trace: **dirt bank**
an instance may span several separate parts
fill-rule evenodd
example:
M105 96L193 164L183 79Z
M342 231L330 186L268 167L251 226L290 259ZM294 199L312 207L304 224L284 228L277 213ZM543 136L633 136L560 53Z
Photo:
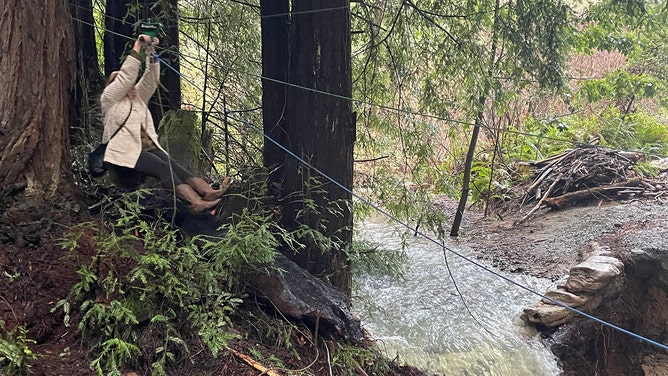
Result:
M61 225L69 220L74 226L77 222L67 214L53 215L34 211L8 216L16 226L10 226L0 218L0 375L17 375L26 373L33 376L88 376L97 374L89 367L94 356L82 341L77 329L79 314L76 308L72 308L72 317L66 320L61 309L52 311L58 301L66 298L74 285L81 280L76 271L81 264L89 264L92 256L98 254L95 243L84 244L75 252L64 251L58 244L70 226ZM257 375L261 373L256 367L281 363L280 374L288 374L287 369L296 374L318 374L349 375L379 374L371 370L381 369L386 376L424 376L423 372L413 367L399 365L388 359L374 358L360 346L354 347L340 339L314 335L304 323L289 321L275 314L261 310L251 297L233 316L233 330L239 338L231 341L227 349L214 358L196 334L188 330L178 333L188 344L189 351L186 359L178 358L169 364L168 374L186 376L228 375L233 376ZM150 364L139 362L129 365L125 376L153 375ZM344 354L349 360L341 360Z
M557 280L568 274L570 268L581 261L588 246L596 242L608 248L625 263L625 287L619 295L605 301L592 313L596 317L661 343L668 343L668 205L636 201L627 203L611 203L556 211L544 210L537 213L524 223L515 224L529 209L484 219L479 213L471 213L459 240L471 247L478 259L506 271ZM562 361L565 375L668 375L668 358L660 348L582 317L577 317L570 322L556 329L544 330L545 342Z

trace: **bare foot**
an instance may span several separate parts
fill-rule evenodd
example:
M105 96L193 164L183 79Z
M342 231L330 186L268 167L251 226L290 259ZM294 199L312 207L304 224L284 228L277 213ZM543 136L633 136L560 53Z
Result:
M231 176L230 178L229 176L224 178L220 185L220 189L216 190L213 190L213 189L202 196L203 200L208 201L213 201L217 199L220 199L223 195L229 188L231 184Z
M220 203L221 199L219 197L218 199L209 201L202 200L192 203L188 206L189 211L193 214L200 214L206 211L213 209Z

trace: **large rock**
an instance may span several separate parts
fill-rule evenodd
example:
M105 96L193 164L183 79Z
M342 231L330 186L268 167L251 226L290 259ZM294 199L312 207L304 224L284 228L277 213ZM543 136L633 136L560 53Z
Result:
M558 282L556 288L548 291L542 300L524 310L523 318L532 323L539 324L549 327L554 327L562 325L570 320L576 313L568 307L587 313L591 313L601 304L603 297L618 294L622 287L624 278L620 278L624 269L624 265L619 259L607 255L607 251L594 242L589 258L572 268L566 280Z
M563 324L570 320L573 316L573 312L563 306L551 304L547 304L541 301L541 302L536 303L529 307L524 309L524 317L530 322L544 325L548 327L555 327Z
M574 294L562 289L558 289L554 290L550 290L544 295L548 298L553 299L551 300L543 298L542 301L547 304L556 304L552 300L560 302L570 307L579 307L584 305L592 299L592 295L578 295Z
M306 320L317 323L323 328L327 326L333 326L337 334L347 339L359 342L363 342L364 336L359 321L353 317L347 306L347 300L344 294L313 276L283 255L277 254L272 267L255 282L255 286L271 303L277 310L284 314L297 319Z
M616 258L607 256L594 255L590 257L570 270L570 274L565 286L569 292L578 293L593 293L599 291L604 287L614 278L622 274L624 266L622 262Z

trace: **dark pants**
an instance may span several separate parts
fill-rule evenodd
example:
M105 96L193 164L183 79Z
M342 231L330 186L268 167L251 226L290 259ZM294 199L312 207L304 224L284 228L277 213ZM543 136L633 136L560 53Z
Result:
M130 189L136 189L142 184L145 176L149 176L157 178L164 189L172 190L177 186L181 184L187 184L186 181L194 175L181 166L165 152L159 149L154 149L147 151L143 149L134 168L123 167L112 165L117 178L120 184Z

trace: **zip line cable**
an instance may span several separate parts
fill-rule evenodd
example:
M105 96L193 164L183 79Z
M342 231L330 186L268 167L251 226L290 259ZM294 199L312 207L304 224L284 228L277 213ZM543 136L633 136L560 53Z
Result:
M668 350L668 345L663 344L632 332L613 324L581 311L549 297L519 283L510 278L506 277L490 268L437 241L421 231L416 230L409 225L390 213L357 194L298 156L294 153L264 133L256 126L242 119L231 117L253 129L258 132L262 133L264 138L276 145L301 163L352 195L352 196L406 229L413 232L417 235L468 262L484 270L505 281L552 303L565 308L574 313L578 314L595 321L601 324L666 350Z
M624 333L637 339L658 347L664 350L668 350L668 345L655 341L630 331L572 307L538 292L510 278L505 276L485 265L439 242L423 232L415 229L411 226L377 205L357 194L316 167L312 165L278 142L263 132L261 128L241 118L234 116L229 116L229 118L237 121L260 134L268 141L272 143L305 166L314 171L352 196L402 227L413 232L426 240L451 253L465 261L517 287L563 308L617 331ZM156 54L154 54L154 58L171 69L177 71ZM86 23L87 22L71 17L75 20ZM184 77L178 70L179 77ZM345 99L352 100L351 98L341 97ZM195 84L194 88L199 88Z
M302 164L325 178L375 210L408 230L414 231L416 235L419 235L428 241L472 264L522 289L550 302L565 308L572 312L593 320L601 324L609 327L666 350L668 350L668 345L663 344L632 332L618 326L569 306L561 302L546 296L509 278L447 246L443 243L440 243L426 234L418 230L415 230L409 225L398 218L362 197L343 185L303 159L267 135L257 126L240 118L230 116L230 118L238 121L259 133L266 139L290 155ZM167 64L164 60L160 59L163 64Z
M313 92L319 94L333 96L356 103L359 105L365 105L408 115L415 116L467 126L477 126L474 122L466 121L415 111L408 109L389 106L339 95L263 76L257 73L253 73L239 69L229 68L229 70L252 77L277 83L296 88ZM548 136L515 130L490 126L486 124L477 124L482 128L492 132L497 132L514 134L519 136L534 137L538 139L550 140L575 145L590 145L590 142L580 142L562 138ZM262 18L268 18L276 16L284 16L292 14L304 14L322 12L326 12L343 9L349 9L349 7L335 7L306 11L299 11L282 14L259 16ZM111 33L131 40L132 38L105 28L101 29ZM71 18L77 21L99 29L100 27L91 23L72 17ZM117 21L125 22L125 20L104 14L104 17ZM186 33L179 31L190 40L198 44L202 48L204 47ZM201 58L180 54L181 57L187 57L193 60L202 62ZM88 11L92 11L82 5L69 3L70 5ZM209 57L219 65L223 66L214 55ZM568 115L558 115L557 117L569 116ZM164 48L160 48L164 51L170 49ZM215 19L215 17L209 17L208 19ZM183 77L177 70L176 73ZM236 1L241 4L250 5ZM571 77L573 80L578 78Z
M229 68L230 71L234 71L245 75L295 88L312 92L318 94L326 95L350 101L359 105L364 105L407 115L414 116L466 126L476 126L474 122L460 120L422 112L380 104L344 96L272 78L263 76L261 74L249 72L241 69ZM519 136L534 137L538 139L550 140L574 145L589 144L586 142L579 142L567 139L536 134L516 130L494 127L484 124L479 124L480 127L489 131L514 134ZM96 28L100 28L99 26L72 16L73 20L83 23ZM132 38L105 28L101 28L107 32L131 40ZM217 65L224 66L215 56L209 56ZM180 55L198 61L203 61L199 58L183 54ZM73 5L88 10L88 9L80 5L72 4ZM109 16L105 16L116 20L123 21L122 20ZM197 42L194 38L187 37L192 41ZM185 77L182 74L177 72L181 77ZM187 80L192 86L193 82ZM163 47L162 50L168 50ZM199 85L193 85L195 88Z

